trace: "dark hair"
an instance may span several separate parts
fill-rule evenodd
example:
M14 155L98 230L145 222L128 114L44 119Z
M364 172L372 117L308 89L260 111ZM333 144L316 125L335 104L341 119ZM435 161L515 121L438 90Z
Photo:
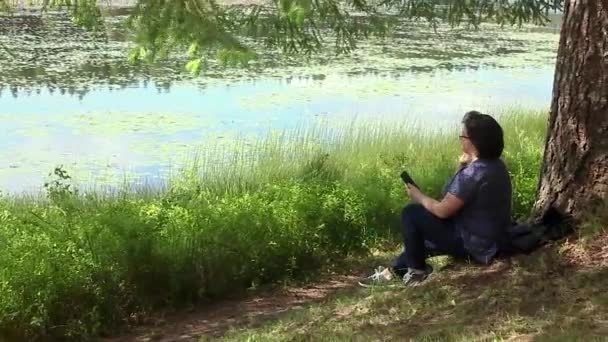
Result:
M466 129L469 139L476 148L478 152L478 157L482 159L493 159L500 158L504 148L503 131L501 127L498 123L492 116L475 111L469 111L464 116L462 122Z

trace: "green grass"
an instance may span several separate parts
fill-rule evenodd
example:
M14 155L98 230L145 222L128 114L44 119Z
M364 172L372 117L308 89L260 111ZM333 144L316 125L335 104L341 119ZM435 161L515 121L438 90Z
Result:
M124 189L110 196L100 192L80 193L74 190L59 169L44 198L1 197L0 205L0 340L82 340L113 331L123 325L136 322L158 308L175 307L220 298L263 284L308 276L320 268L348 256L364 255L371 249L396 238L399 230L398 212L407 203L398 173L406 168L426 192L436 196L454 169L459 152L458 125L442 132L426 130L412 123L379 123L331 128L321 126L289 133L278 134L253 144L243 143L230 150L214 149L203 151L188 171L169 181L164 191ZM526 216L533 201L545 133L546 113L511 110L500 118L506 133L505 159L511 171L515 188L514 209L517 216Z
M468 265L456 265L448 269L441 270L421 286L415 288L361 289L353 293L338 295L321 303L310 305L260 327L235 329L217 341L443 341L604 341L608 333L608 294L604 290L608 283L608 267L582 267L570 264L558 247L540 251L528 256L519 256L509 261L500 260L490 267L479 267Z

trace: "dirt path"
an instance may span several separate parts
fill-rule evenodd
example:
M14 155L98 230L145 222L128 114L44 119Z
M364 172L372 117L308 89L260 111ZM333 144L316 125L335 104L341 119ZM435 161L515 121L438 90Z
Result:
M359 271L346 275L332 275L320 280L316 283L300 287L290 287L263 291L242 299L225 301L198 309L188 313L174 314L153 325L145 325L136 327L131 333L122 336L102 339L102 342L132 341L143 342L196 341L203 336L220 336L233 327L254 327L289 311L303 307L304 305L325 300L340 292L352 291L357 288L357 281L364 273Z
M357 280L369 270L369 265L383 264L376 260L368 261L350 269L343 269L345 274L328 274L318 281L309 285L270 289L256 293L241 299L226 300L213 305L209 305L192 311L169 315L155 324L149 324L136 327L128 334L116 337L103 339L103 342L133 341L142 342L198 341L200 337L215 337L223 335L231 328L249 328L258 327L269 320L277 318L289 311L304 307L308 304L329 300L338 293L354 292L358 287ZM603 234L584 244L577 243L576 239L560 244L550 244L542 249L553 249L556 258L561 261L558 269L563 270L564 267L591 268L608 267L608 234ZM489 267L480 268L475 274L475 281L466 287L471 288L484 283L493 283L492 278L502 275L511 262L499 261ZM456 264L451 266L451 276L458 277L458 282L467 283L468 274L462 272Z

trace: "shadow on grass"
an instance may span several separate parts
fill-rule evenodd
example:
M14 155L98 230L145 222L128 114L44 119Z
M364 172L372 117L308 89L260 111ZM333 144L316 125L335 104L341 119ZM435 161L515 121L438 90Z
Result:
M288 280L290 282L270 284L245 293L236 294L231 298L222 300L215 303L208 303L202 308L193 308L190 312L180 313L173 312L161 313L142 326L135 327L129 332L125 332L119 336L108 337L100 340L104 342L133 341L195 341L201 336L211 339L224 334L230 329L236 327L246 327L251 330L262 326L271 320L281 318L291 312L296 311L312 304L334 299L336 295L345 296L357 296L357 280L368 272L370 265L378 265L385 262L386 255L366 256L368 257L346 258L337 262L321 272L310 272L306 277Z
M248 338L255 340L341 340L483 341L490 340L530 341L584 341L605 340L608 332L608 267L588 267L578 264L573 264L555 248L546 248L533 254L499 261L488 267L473 266L460 264L439 272L423 286L411 289L399 287L391 289L361 290L352 295L335 298L320 305L314 305L259 329L235 331L226 337L227 341Z
M382 329L397 337L434 341L484 339L504 339L523 335L532 340L583 340L588 341L595 337L608 336L608 295L604 289L608 286L608 268L586 269L568 264L554 248L527 256L523 256L501 261L486 270L480 267L465 267L461 270L444 274L425 286L411 292L409 303L420 307L419 313L395 321ZM395 300L389 300L383 305L391 305Z

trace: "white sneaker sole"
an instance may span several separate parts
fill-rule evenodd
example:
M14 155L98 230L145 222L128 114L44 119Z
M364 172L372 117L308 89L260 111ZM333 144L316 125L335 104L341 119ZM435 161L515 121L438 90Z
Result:
M359 280L358 285L365 288L371 288L375 287L382 288L391 287L395 287L399 284L397 282L393 281L385 283L377 284L372 285L363 283L360 281Z

